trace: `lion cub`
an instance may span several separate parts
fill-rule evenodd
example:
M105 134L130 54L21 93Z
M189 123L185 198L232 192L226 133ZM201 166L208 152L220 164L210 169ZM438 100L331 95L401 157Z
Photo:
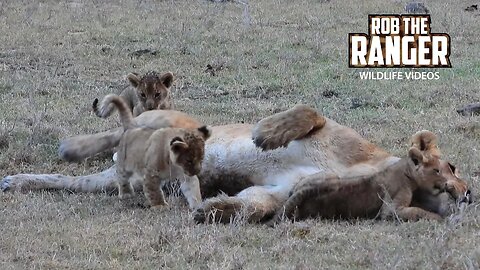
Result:
M123 90L120 96L128 106L129 110L133 112L133 116L135 117L146 111L156 109L169 110L174 109L173 98L172 100L170 88L172 86L174 79L174 75L170 72L160 75L155 72L151 71L142 76L136 73L131 73L127 75L127 79L128 79L133 88L127 88ZM111 104L100 113L98 109L98 99L95 99L92 106L97 116L104 117L108 117L114 110L115 106Z
M318 216L326 218L340 218L377 217L380 212L383 218L395 213L399 219L410 220L417 220L422 218L434 220L441 220L441 216L436 213L430 212L420 208L411 206L413 191L421 190L435 195L446 190L447 179L441 175L439 159L434 157L427 158L416 148L412 147L409 151L409 156L404 158L382 171L369 176L364 176L341 178L333 174L320 177L316 175L304 178L294 189L292 194L283 207L276 215L270 224L275 224L283 217L301 219L314 216Z
M123 198L133 194L132 181L143 181L143 189L146 197L152 207L159 207L167 205L161 186L165 180L176 178L187 182L187 187L182 187L182 191L193 209L201 200L198 179L196 175L201 171L204 154L205 142L211 135L210 128L203 126L197 129L170 128L156 129L145 127L135 127L132 114L122 98L116 95L107 95L102 102L101 111L101 116L105 117L103 113L112 104L118 109L121 121L124 128L124 133L119 143L117 155L117 166L119 197Z

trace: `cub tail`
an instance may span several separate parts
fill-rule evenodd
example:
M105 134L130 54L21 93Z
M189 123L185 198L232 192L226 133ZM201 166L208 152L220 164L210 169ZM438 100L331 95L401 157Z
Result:
M112 103L116 107L119 113L120 120L123 126L124 130L126 130L130 128L134 125L133 120L133 115L125 101L119 96L114 94L110 94L105 96L101 104L100 108L98 108L98 99L95 99L92 106L94 111L96 115L102 118L108 118L110 109Z

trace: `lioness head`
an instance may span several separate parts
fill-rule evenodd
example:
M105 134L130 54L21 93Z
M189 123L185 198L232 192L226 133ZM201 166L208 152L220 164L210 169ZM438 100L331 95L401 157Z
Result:
M201 128L191 130L182 128L178 135L173 138L170 142L171 155L171 159L174 164L181 167L188 176L193 176L199 174L202 168L202 164L204 156L205 141L210 137L211 133L210 127L205 126L199 127Z
M138 99L141 103L145 110L164 109L170 109L170 88L172 85L174 80L174 76L170 71L160 76L155 72L148 72L142 78L136 73L132 73L128 74L127 78L133 87L135 87Z
M433 194L437 194L446 190L447 179L441 174L440 159L433 157L428 158L417 148L411 147L409 151L409 163L408 163L410 174L410 178L415 181L416 185L421 189L429 192Z

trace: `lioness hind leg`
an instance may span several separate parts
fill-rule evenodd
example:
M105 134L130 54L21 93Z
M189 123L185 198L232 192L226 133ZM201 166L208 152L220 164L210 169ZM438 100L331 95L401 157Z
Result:
M245 189L236 196L230 196L222 195L205 200L199 209L196 210L194 217L195 221L200 223L207 222L215 222L228 223L232 221L237 217L243 217L249 222L258 222L263 221L266 217L271 217L280 206L286 199L288 195L288 191L282 190L276 190L273 188L259 186L256 186Z
M306 105L296 105L296 106L286 111L278 113L263 119L256 124L252 131L252 135L255 145L265 150L270 150L282 147L286 147L291 141L301 139L308 135L311 132L322 128L326 122L325 118L317 113L317 111Z
M70 162L75 161L80 161L87 157L89 157L99 153L117 146L123 134L123 128L118 128L99 133L88 135L81 135L65 139L61 143L59 150L59 156L63 159Z

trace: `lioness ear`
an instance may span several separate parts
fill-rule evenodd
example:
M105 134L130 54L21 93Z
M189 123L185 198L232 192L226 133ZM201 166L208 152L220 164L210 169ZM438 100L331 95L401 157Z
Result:
M409 150L409 156L410 158L413 162L415 166L418 166L419 164L423 164L427 162L428 161L425 157L420 150L414 147L411 147Z
M201 126L203 127L198 128L198 131L203 135L204 139L205 140L206 140L210 137L212 132L210 127L206 126Z
M140 84L141 80L138 76L138 74L136 73L131 73L127 75L127 79L128 79L132 86L136 88Z
M178 152L187 148L188 148L188 144L181 138L179 137L175 137L171 140L170 144L171 150L174 152Z
M160 80L162 83L166 88L170 88L173 83L174 79L174 77L173 73L169 72L167 72L161 76Z
M441 154L440 150L438 148L437 143L437 139L436 135L432 132L427 130L423 130L414 134L410 139L411 147L414 147L421 151L427 156L438 158L440 158Z

